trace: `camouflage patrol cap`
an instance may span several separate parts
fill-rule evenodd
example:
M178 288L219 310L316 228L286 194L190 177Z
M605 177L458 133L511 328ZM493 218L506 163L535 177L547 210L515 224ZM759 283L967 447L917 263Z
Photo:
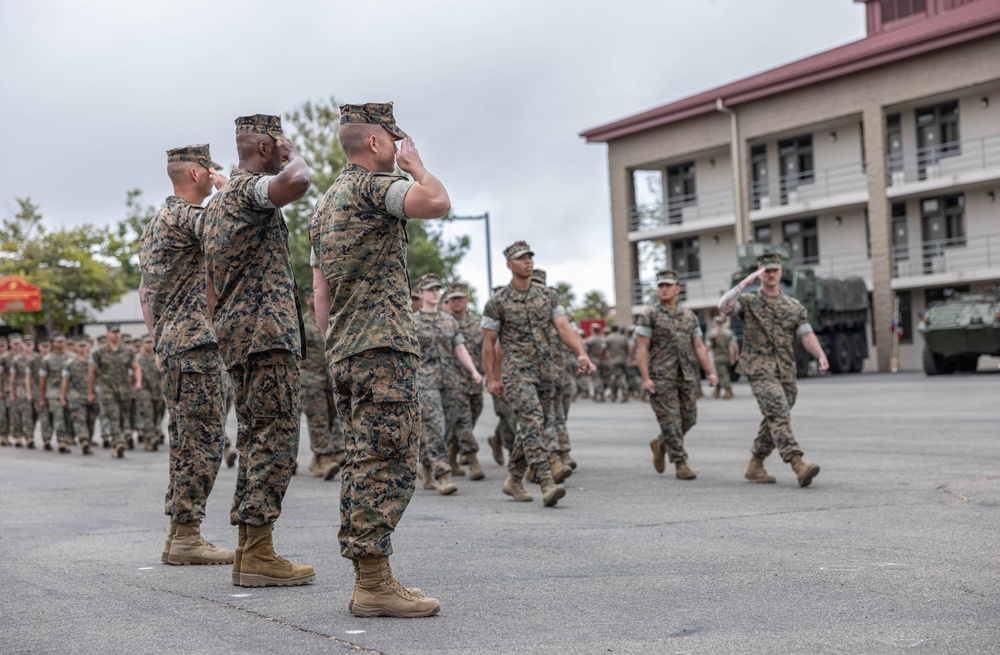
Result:
M357 105L345 104L340 107L340 124L348 123L378 125L382 127L393 136L395 140L407 138L407 134L396 125L393 115L393 102L386 103L370 103Z
M8 345L8 340L6 336L0 336L0 345L4 346Z
M22 343L22 336L17 333L13 333L9 335L9 344L17 344Z
M237 135L244 134L259 134L268 135L275 139L283 137L283 135L280 116L259 114L248 116L241 116L235 120Z
M535 255L526 241L521 240L515 242L506 248L504 251L505 258L508 260L516 259L526 254L533 256Z
M417 284L417 288L422 291L437 288L442 288L443 286L440 276L433 273L427 273L419 278Z
M197 163L209 169L222 170L220 165L212 161L208 144L199 144L176 148L167 151L168 163L189 162Z
M678 282L678 277L676 271L669 269L662 269L656 273L656 282L657 286L663 284L676 285Z
M131 334L126 333L122 333L122 335L121 339L123 343L132 343L133 339Z
M720 325L724 323L725 322L725 318L721 315L716 315L713 319L714 322L720 324Z
M766 253L757 257L757 262L758 266L763 266L767 270L772 270L779 269L782 267L780 254L776 253Z
M468 286L462 283L453 283L448 285L445 296L446 301L455 298L468 298L469 294L469 290Z
M108 323L106 326L106 331L110 333L111 332L121 332L120 325L119 323Z
M52 337L52 342L65 342L67 339L64 333L58 331L54 331Z
M104 335L99 335L96 340L96 342L100 345L107 343L107 337Z
M413 287L412 289L411 287L410 294L411 300L420 300L420 298L419 291L417 287Z
M315 296L315 292L313 288L314 287L308 286L304 289L304 296L307 297L313 297Z
M152 339L151 335L147 334L143 334L140 338L140 339L143 344L148 343L152 343Z
M28 344L34 344L35 341L33 336L29 334L23 334L22 337L23 343Z

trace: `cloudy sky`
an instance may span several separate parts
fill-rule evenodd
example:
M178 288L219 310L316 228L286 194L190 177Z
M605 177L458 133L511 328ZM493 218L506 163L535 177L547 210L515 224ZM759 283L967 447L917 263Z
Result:
M142 188L146 202L158 205L171 191L165 173L165 149L209 141L215 160L226 166L236 163L233 120L241 114L288 112L306 101L334 97L340 102L395 101L397 122L414 138L426 165L448 188L456 215L490 214L494 283L509 279L500 251L513 240L527 239L536 252L536 265L548 269L550 281L569 281L579 296L592 289L602 290L613 304L606 146L584 144L579 132L864 37L864 9L852 0L494 0L234 1L228 0L0 1L0 122L5 128L6 155L0 158L0 210L6 217L16 212L16 198L29 196L40 206L47 225L110 224L123 217L126 189ZM482 222L449 225L448 233L469 233L474 244L459 272L486 296L486 257Z

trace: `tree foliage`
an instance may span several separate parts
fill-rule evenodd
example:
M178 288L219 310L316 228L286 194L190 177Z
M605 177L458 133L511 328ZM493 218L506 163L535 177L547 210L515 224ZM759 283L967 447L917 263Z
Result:
M607 320L609 313L609 307L603 293L597 290L593 290L585 294L582 307L574 311L574 318L578 321L592 319L598 319Z
M110 231L106 246L107 254L117 262L124 283L128 289L137 289L141 281L138 255L140 238L146 226L158 210L156 206L143 204L141 189L133 189L126 192L126 215Z
M127 290L124 272L107 262L117 259L109 251L108 245L114 239L111 230L89 225L49 232L44 227L39 209L29 198L17 199L19 210L13 217L4 219L0 247L0 275L19 275L42 290L43 312L3 313L3 319L9 326L24 330L46 323L47 315L54 329L67 331L77 324L94 321L94 311L102 310L121 299Z

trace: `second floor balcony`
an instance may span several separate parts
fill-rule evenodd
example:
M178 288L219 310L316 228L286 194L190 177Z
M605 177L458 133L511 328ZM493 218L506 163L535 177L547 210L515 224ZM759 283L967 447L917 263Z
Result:
M910 194L918 194L936 190L1000 179L1000 133L940 144L918 149L910 154L890 154L886 161L888 193L889 197L900 197Z
M950 284L966 281L977 281L1000 280L1000 232L991 234L924 241L912 244L894 246L891 255L893 288L906 288Z
M822 169L797 172L780 176L776 179L757 180L751 183L751 220L761 220L810 213L819 210L850 206L865 203L868 196L866 172L861 161Z
M649 238L653 236L663 236L676 235L716 227L735 224L732 188L707 190L680 196L671 196L663 203L652 205L630 207L628 229L630 233L642 233L641 237L637 236L634 240Z

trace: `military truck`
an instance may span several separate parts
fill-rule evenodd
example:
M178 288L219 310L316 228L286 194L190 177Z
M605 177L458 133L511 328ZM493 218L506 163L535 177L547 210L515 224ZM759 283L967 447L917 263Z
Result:
M956 294L947 301L933 305L925 311L917 328L924 337L923 368L927 376L948 374L964 371L976 371L980 355L1000 356L1000 292L971 294L967 293Z
M808 311L809 321L828 358L831 373L856 373L861 371L869 352L866 328L869 318L869 306L867 286L861 277L831 278L818 277L811 268L793 265L787 248L757 243L751 243L738 246L738 263L741 269L732 275L732 287L758 268L757 257L762 254L779 253L782 261L781 291L800 301ZM808 374L811 357L802 346L800 341L796 341L797 376L803 377ZM733 315L732 328L742 348L743 326L738 316ZM744 295L756 291L760 285L756 281L744 289Z

